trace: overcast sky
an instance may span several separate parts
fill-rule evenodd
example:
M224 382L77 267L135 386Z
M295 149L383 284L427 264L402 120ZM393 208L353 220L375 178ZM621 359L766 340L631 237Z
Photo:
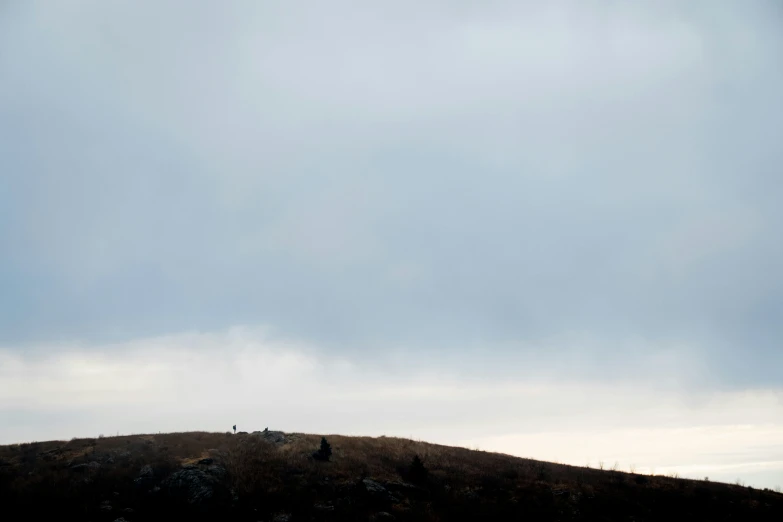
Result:
M601 460L772 486L783 483L783 81L783 8L778 1L523 2L519 1L274 2L32 1L0 2L0 385L0 442L128 432L245 427L405 436L580 464Z

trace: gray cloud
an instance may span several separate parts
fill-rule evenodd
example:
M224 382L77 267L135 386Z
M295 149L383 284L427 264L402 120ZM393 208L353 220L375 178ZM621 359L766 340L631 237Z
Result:
M780 6L773 2L731 4L656 2L618 4L489 2L479 8L453 2L369 4L359 2L329 3L137 4L84 1L54 6L29 3L6 5L0 19L0 183L0 344L14 348L45 340L117 341L186 330L214 331L236 324L263 324L342 354L371 358L409 351L436 362L445 352L468 368L479 354L495 361L488 374L519 358L539 371L581 363L574 372L599 377L608 365L621 374L645 373L644 356L667 357L671 349L693 379L726 386L780 385L783 290L783 245L777 238L783 218L777 199L782 192L783 58Z

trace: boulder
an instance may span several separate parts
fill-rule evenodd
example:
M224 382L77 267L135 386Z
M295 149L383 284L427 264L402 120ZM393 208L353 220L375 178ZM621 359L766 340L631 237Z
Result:
M316 512L325 513L329 513L334 511L335 510L335 506L331 504L325 503L318 503L313 506L313 508Z
M212 466L206 469L195 466L186 466L165 479L161 485L163 490L168 496L192 506L206 506L223 500L230 499L230 494L222 483L226 473L224 468L217 466Z
M147 488L151 486L154 480L154 473L153 468L149 465L144 465L140 470L138 477L134 480L135 486L143 488Z
M387 504L393 504L400 501L380 483L371 479L366 478L362 480L361 486L363 487L364 491L368 497L376 502Z
M69 466L69 469L73 471L85 472L89 470L95 470L100 468L100 463L93 461L86 463L73 464Z
M284 444L288 442L288 440L284 432L278 431L269 431L267 428L263 431L259 431L253 432L253 434L262 438L262 439L272 443L279 444Z
M416 485L400 481L391 481L385 483L385 487L393 493L404 497L420 499L426 498L430 495L428 491Z
M56 448L51 450L44 452L39 455L43 460L48 461L52 461L57 459L63 452L62 448Z

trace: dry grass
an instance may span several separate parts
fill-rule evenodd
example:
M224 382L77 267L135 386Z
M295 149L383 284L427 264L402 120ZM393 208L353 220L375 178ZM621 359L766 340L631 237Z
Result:
M18 509L43 516L48 510L96 520L116 520L116 513L100 513L97 507L108 498L137 512L133 520L162 519L173 514L141 491L134 482L143 466L152 466L157 482L184 466L208 457L226 470L226 488L232 488L237 500L231 511L234 520L270 519L275 512L288 512L301 519L365 520L378 508L359 495L357 486L364 477L392 485L411 478L407 474L414 455L420 456L429 473L426 484L402 494L395 505L383 507L401 520L501 520L524 516L532 520L783 520L783 495L732 485L569 466L391 437L353 437L326 435L333 451L330 463L313 460L312 453L319 446L321 435L289 434L286 444L273 444L253 435L193 432L152 435L136 435L0 446L0 487L8 513ZM313 512L316 505L328 505L335 511ZM76 473L71 466L96 462Z

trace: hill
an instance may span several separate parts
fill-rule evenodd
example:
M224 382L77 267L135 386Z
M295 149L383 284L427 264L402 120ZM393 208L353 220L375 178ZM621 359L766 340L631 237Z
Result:
M389 437L370 438L326 435L333 453L328 461L313 457L322 436L265 431L238 435L200 432L109 437L0 446L0 517L4 520L42 520L69 519L99 522L163 520L302 521L411 521L494 520L625 521L684 520L783 521L783 494L734 485L569 466ZM412 464L417 455L423 465Z

